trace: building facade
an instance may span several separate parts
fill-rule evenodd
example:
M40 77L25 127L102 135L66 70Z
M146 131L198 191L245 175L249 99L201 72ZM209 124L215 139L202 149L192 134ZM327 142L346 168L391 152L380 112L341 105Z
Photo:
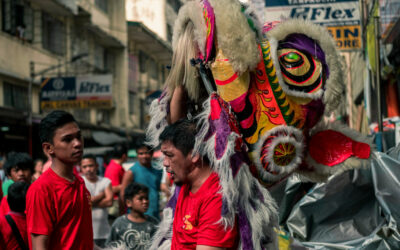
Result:
M182 4L179 0L126 0L126 12L128 32L129 75L128 85L129 99L130 102L129 106L130 120L135 128L139 128L142 133L146 129L149 119L148 111L150 106L151 101L158 97L162 91L163 85L168 74L172 58L172 48L171 43L173 26L179 9Z
M74 77L86 75L112 75L112 103L109 107L71 108L63 108L72 113L78 121L83 129L85 139L90 144L93 130L126 133L132 125L129 121L129 96L126 90L128 86L128 67L127 28L125 14L125 0L0 0L0 7L0 113L0 139L3 146L0 150L5 153L14 150L31 152L35 158L41 155L41 147L38 139L37 128L41 118L51 110L40 106L40 95L42 79L58 77Z

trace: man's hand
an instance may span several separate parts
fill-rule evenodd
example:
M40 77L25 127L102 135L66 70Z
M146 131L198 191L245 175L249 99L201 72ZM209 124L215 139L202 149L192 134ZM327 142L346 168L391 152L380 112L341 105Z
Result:
M93 196L91 197L91 201L93 206L97 206L97 205L105 196L105 192L103 191L98 194L99 195Z

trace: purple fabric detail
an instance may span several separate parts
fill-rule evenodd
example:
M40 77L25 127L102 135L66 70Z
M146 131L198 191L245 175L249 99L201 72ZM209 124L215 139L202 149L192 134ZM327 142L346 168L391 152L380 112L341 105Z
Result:
M241 164L243 164L245 161L246 163L244 154L247 154L244 152L236 152L230 159L230 161L232 172L233 177L235 178L240 168Z
M308 129L309 129L313 127L320 121L325 109L323 102L320 98L319 100L313 100L309 103L305 105L301 105L302 109L303 109L306 116L304 127Z
M228 211L228 207L226 199L222 198L222 202L221 215L223 217L227 214L229 210Z
M232 131L229 125L229 116L227 112L221 104L220 106L221 108L219 116L219 119L212 120L210 115L209 122L210 124L208 134L207 132L206 138L208 138L214 134L216 134L215 137L215 154L218 160L222 158L224 155L227 147L228 141L229 136ZM213 95L210 100L210 103L214 101L219 102L219 96L215 95ZM218 112L215 110L211 110L211 112Z
M181 186L176 186L175 189L175 191L173 195L170 199L166 205L166 207L174 209L173 210L173 215L175 214L175 210L177 202L181 188Z
M264 197L260 189L259 190L259 185L258 187L255 183L253 186L253 191L261 202L263 203L265 202Z
M250 250L254 249L252 241L252 236L251 227L247 217L243 209L242 209L240 205L238 207L238 224L240 236L242 244L242 249L245 250Z
M303 34L295 33L296 34L291 34L289 35L283 40L279 42L279 48L292 48L309 53L320 60L323 66L327 78L329 78L329 68L326 62L325 55L324 51L321 48L317 42L309 37Z

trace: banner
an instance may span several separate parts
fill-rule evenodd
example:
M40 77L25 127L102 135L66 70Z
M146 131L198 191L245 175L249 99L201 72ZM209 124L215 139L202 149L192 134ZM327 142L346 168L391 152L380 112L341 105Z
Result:
M265 3L266 8L264 16L267 22L279 21L291 18L298 18L308 20L314 23L325 26L336 41L338 48L344 50L361 49L361 31L359 5L359 1L349 0L266 0Z
M73 77L44 78L42 79L40 100L42 109L53 109L76 108L99 108L103 109L108 108L112 108L112 74L106 75L93 75Z

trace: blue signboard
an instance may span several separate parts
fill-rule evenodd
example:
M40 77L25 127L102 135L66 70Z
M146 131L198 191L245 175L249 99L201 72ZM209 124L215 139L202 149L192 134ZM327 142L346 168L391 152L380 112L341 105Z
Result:
M47 101L68 100L75 100L76 98L76 78L74 77L60 77L58 78L46 78L42 79L41 98L42 101Z

